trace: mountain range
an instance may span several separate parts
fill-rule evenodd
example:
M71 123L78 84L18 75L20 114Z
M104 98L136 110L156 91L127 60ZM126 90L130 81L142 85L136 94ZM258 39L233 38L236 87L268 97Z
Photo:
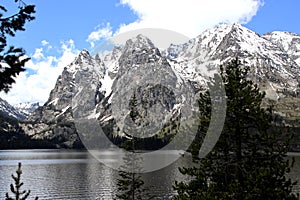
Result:
M50 141L58 147L73 148L82 146L74 124L74 118L82 116L97 120L106 134L111 136L128 137L132 136L133 129L146 137L154 133L158 133L161 127L165 128L173 124L178 118L187 117L191 114L183 111L186 105L192 104L195 96L206 88L208 82L218 70L219 66L227 63L238 56L243 64L250 67L250 78L259 86L261 90L266 92L265 104L274 104L276 113L285 120L286 124L300 127L300 36L296 34L287 32L271 32L261 36L239 24L223 24L205 31L197 37L177 46L173 44L163 50L156 47L149 38L139 35L128 40L124 46L115 46L112 50L93 56L86 50L82 50L75 60L66 67L58 78L55 86L51 92L47 101L44 105L39 107L19 125L30 138ZM136 109L139 114L134 120L130 120L129 104L133 99L137 102ZM4 109L16 117L12 108L6 107ZM22 113L29 114L23 110Z
M1 98L0 99L0 113L1 115L14 118L18 120L22 120L26 118L32 113L39 107L39 103L28 103L30 102L21 103L14 105L9 104L7 101Z

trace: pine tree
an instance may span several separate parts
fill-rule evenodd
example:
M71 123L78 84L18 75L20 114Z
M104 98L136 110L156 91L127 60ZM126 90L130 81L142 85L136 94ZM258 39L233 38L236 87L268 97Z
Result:
M285 157L289 147L290 135L272 129L272 108L263 109L261 104L265 94L260 92L258 86L247 78L249 68L242 66L238 59L234 59L229 63L225 70L221 65L221 75L225 85L227 106L226 118L223 130L220 138L213 150L209 153L207 157L200 159L195 155L199 150L199 145L207 130L209 123L211 112L211 100L208 92L201 95L199 101L199 106L201 123L199 129L197 140L192 147L194 167L184 167L179 169L181 173L191 177L191 181L187 182L176 182L174 188L178 193L173 199L253 199L257 200L262 199L297 199L296 194L292 193L292 188L296 183L285 177L294 163Z
M136 200L151 199L155 198L152 196L148 193L149 189L144 187L144 182L140 174L135 172L140 170L137 169L142 169L138 166L142 163L142 158L137 155L136 153L130 152L126 152L126 156L123 158L124 164L120 167L119 172L119 177L120 177L117 182L118 190L118 194L116 195L117 199L130 200Z
M33 5L27 5L21 0L14 0L15 2L19 2L19 12L10 16L3 16L8 11L4 6L0 5L0 91L8 92L11 87L11 84L15 82L14 78L21 72L25 70L24 65L30 58L24 58L25 52L22 48L16 48L13 46L8 47L7 40L7 36L14 37L17 31L23 31L25 30L24 26L26 22L35 19L32 15L35 11Z
M119 177L120 177L117 181L118 190L118 194L115 196L119 199L128 200L133 200L152 199L153 197L148 192L148 188L144 188L144 182L141 176L138 172L142 173L142 170L140 166L143 161L141 156L140 158L136 152L136 142L137 138L129 135L130 139L126 143L122 145L125 150L127 150L125 157L123 159L123 164L119 170ZM129 116L135 124L139 116L139 113L137 107L138 105L137 100L136 93L134 93L129 102L129 107L130 111Z
M129 102L130 116L130 117L134 123L137 123L137 121L140 116L139 112L138 111L138 107L137 109L138 104L137 99L135 91Z
M22 182L21 181L21 176L22 172L21 167L21 163L19 163L18 166L18 168L16 172L16 177L13 173L12 176L12 177L15 183L14 185L12 184L10 185L10 189L14 196L15 196L14 198L10 197L8 193L6 193L6 200L26 200L29 196L31 192L29 189L28 191L24 190L22 192L21 187L22 187L24 183ZM38 200L38 197L35 197L35 200Z

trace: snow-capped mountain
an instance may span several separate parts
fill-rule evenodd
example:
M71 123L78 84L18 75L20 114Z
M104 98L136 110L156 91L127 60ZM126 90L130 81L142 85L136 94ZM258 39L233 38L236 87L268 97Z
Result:
M40 106L39 103L39 102L34 103L26 102L25 103L21 103L13 105L14 108L18 110L18 112L23 114L25 117L25 118L29 116L32 113Z
M15 107L11 105L5 100L0 98L0 114L8 117L14 118L20 120L24 119L25 117L26 119L26 115L22 112L19 112L21 111L15 108Z
M172 45L163 53L147 38L141 35L128 40L123 47L116 46L112 51L93 57L84 49L71 64L67 66L57 80L55 87L51 92L48 101L33 113L22 126L26 134L37 139L46 139L54 142L61 147L73 147L80 144L73 122L76 117L83 115L97 119L104 130L111 134L116 134L120 136L127 136L133 123L136 123L135 130L149 130L153 124L165 124L184 114L183 105L192 103L194 95L205 87L208 80L216 71L220 64L225 64L232 59L238 57L243 63L251 68L250 78L254 80L267 94L267 98L280 102L283 98L291 98L299 100L299 76L300 72L299 57L300 36L295 34L274 32L261 36L250 30L238 24L229 25L223 24L213 29L207 30L197 37L181 45ZM138 118L133 120L129 118L130 114L128 106L133 97L133 90L135 94L134 98L137 103ZM159 110L162 115L156 117L154 110ZM300 108L292 108L296 110Z
M8 116L14 118L18 120L23 120L29 116L32 113L39 107L39 103L28 103L30 102L25 103L21 103L14 105L9 104L8 102L3 99L0 98L0 113L6 116Z
M266 36L262 37L250 30L238 24L228 25L224 24L212 29L208 30L204 32L196 38L183 45L174 45L169 48L168 52L178 69L185 73L187 69L192 68L186 78L197 80L201 76L211 76L219 65L223 64L236 57L237 57L244 63L250 67L252 79L267 93L267 97L271 98L275 100L282 96L282 92L287 89L296 94L296 90L298 90L298 80L300 70L297 58L297 48L300 44L300 40L294 35L296 39L291 39L293 48L282 48L283 42L279 45L272 39ZM284 37L280 41L286 41Z
M300 65L300 36L294 33L274 31L266 34L262 37L272 42L282 49L284 51L299 65Z

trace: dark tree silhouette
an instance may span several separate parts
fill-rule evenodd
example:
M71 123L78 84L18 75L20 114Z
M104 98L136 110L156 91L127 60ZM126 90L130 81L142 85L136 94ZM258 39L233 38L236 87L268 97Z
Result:
M25 29L24 27L26 22L34 19L35 17L31 15L35 12L35 5L27 5L21 0L13 0L17 3L19 3L18 9L19 9L17 13L9 16L5 16L7 9L2 5L0 5L0 91L8 92L11 88L11 84L15 83L15 77L21 72L25 70L24 65L31 58L25 58L25 53L24 49L17 47L12 46L8 46L7 37L14 37L17 31L24 31Z
M271 199L298 199L297 195L292 192L293 187L296 183L286 177L294 163L286 158L290 140L291 138L289 132L285 133L272 129L273 116L271 108L265 109L260 106L265 94L260 92L257 85L247 78L249 68L242 66L238 59L234 59L226 66L226 70L221 67L221 75L225 86L227 105L226 119L222 133L214 149L204 158L198 158L196 154L199 150L199 144L206 133L210 121L211 111L211 103L210 96L208 91L200 96L199 105L201 123L199 129L197 140L191 148L194 155L194 166L180 168L180 172L185 175L190 176L191 180L188 182L176 182L174 187L178 194L173 198L177 200L182 199L194 200L209 199L252 199L256 200Z

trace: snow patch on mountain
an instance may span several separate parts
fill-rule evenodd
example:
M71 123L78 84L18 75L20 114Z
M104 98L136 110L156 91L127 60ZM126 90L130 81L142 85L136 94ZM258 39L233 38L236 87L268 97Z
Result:
M272 42L279 47L284 51L291 57L292 57L295 62L300 66L300 35L293 33L287 32L273 31L275 32L270 32L262 36L264 38Z
M10 104L5 100L0 98L0 114L17 119L18 120L23 120L26 118L39 107L39 103L20 103L13 106Z
M15 104L14 107L15 108L21 113L22 113L27 117L32 113L40 106L39 102L34 103L26 102L24 103Z
M163 117L180 114L183 103L189 102L192 98L182 89L187 88L195 94L207 87L207 83L219 70L219 66L237 57L241 60L243 64L250 67L249 78L259 85L260 89L266 92L269 99L278 100L288 96L295 98L300 94L299 88L300 60L300 37L294 34L286 33L271 33L261 36L250 30L238 24L229 25L223 24L212 29L207 30L197 37L179 45L172 45L162 53L146 36L140 35L128 40L124 46L115 46L111 51L99 52L92 56L87 50L83 50L73 62L67 66L57 80L56 84L44 106L38 109L29 117L28 121L34 121L34 125L24 125L27 134L38 138L49 138L62 143L69 145L77 140L76 132L70 124L76 115L85 114L83 108L88 108L87 116L91 119L98 119L100 124L107 130L119 130L118 134L122 135L122 128L128 129L128 102L134 90L140 92L136 99L145 104L138 108L141 114L146 119L139 119L141 124L150 124L154 122L158 124L165 122L166 118L149 113L155 104L160 105L159 109L168 108ZM120 121L121 130L111 126L116 121ZM119 112L118 116L113 114ZM174 93L177 98L173 98Z

